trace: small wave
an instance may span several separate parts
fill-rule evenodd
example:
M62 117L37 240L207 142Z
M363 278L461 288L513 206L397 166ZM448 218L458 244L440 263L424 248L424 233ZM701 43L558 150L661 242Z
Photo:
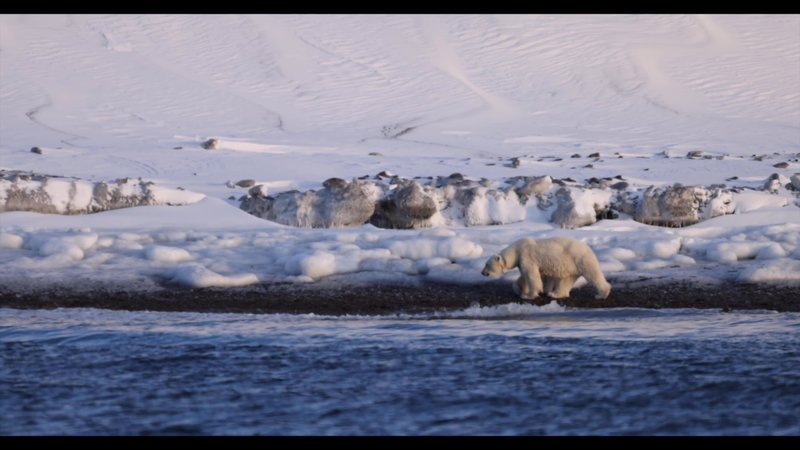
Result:
M475 304L466 309L435 315L435 318L472 319L497 319L520 318L536 314L547 313L558 313L566 311L566 307L553 300L548 304L540 306L528 304L516 303L510 303L501 305L489 306L483 306Z

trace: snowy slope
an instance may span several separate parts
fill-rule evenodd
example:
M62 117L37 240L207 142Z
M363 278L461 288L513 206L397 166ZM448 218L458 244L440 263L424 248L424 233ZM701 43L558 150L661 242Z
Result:
M715 184L737 176L739 185L756 187L774 172L786 178L800 170L800 16L610 16L437 16L326 16L155 15L63 16L1 16L0 21L0 167L100 181L120 177L142 177L170 188L180 187L209 196L188 207L146 207L74 217L21 213L0 213L2 276L9 279L32 267L51 268L43 259L62 254L52 267L92 274L85 262L93 253L130 257L130 277L168 266L178 280L198 286L203 271L183 268L188 262L151 258L161 230L177 228L205 233L240 232L239 252L203 250L210 261L223 260L217 273L253 274L262 280L327 273L334 267L434 274L428 263L391 250L392 245L418 233L357 228L356 251L389 250L345 261L349 247L315 248L345 262L320 256L322 272L301 261L259 262L258 233L271 234L275 258L314 253L314 242L335 240L343 231L299 230L256 219L238 210L234 200L246 191L226 187L225 182L251 178L275 191L318 188L324 179L374 175L384 169L407 177L447 175L453 172L496 180L518 175L547 175L580 179L623 175L633 184ZM693 227L679 231L642 226L629 220L607 221L568 234L590 240L617 270L636 270L678 254L717 264L730 264L730 251L717 246L744 236L780 245L781 251L741 250L742 258L775 258L790 271L780 279L796 279L799 211L784 191L771 202L750 199L744 204L760 206L747 215L722 217L708 243L681 241L678 252L664 258L642 249L634 258L611 258L625 238L655 242L672 235L690 240ZM481 259L516 237L557 232L529 208L527 221L512 225L452 232L482 250L462 261L445 251L428 251L427 258L451 258L465 274L477 267ZM68 241L69 229L89 229L110 245L80 248L83 258L71 246L30 242L45 229ZM747 262L736 269L748 280L769 279ZM143 233L138 250L120 243L131 230ZM689 160L682 157L696 149L725 159ZM220 139L220 149L209 151L199 145L208 138ZM186 237L175 244L191 253L195 240ZM524 157L518 169L502 163L512 157ZM402 261L369 266L368 259ZM597 151L603 157L597 162L585 157ZM42 155L29 152L34 145L44 150Z

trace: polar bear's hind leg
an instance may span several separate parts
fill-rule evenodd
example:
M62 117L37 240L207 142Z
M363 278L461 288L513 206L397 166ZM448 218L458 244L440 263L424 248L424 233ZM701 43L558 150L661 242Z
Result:
M552 297L555 292L558 281L558 279L553 277L547 276L542 276L543 284L543 291L545 295Z
M555 299L559 299L568 298L578 276L568 276L563 278L557 279L552 292L551 297Z

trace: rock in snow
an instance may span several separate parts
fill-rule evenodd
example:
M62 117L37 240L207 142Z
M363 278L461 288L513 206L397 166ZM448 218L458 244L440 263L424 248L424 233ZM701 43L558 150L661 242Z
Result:
M163 188L142 180L119 179L114 181L96 183L86 180L27 173L16 171L1 171L0 176L0 211L25 211L56 214L83 214L137 206L156 205L183 205L196 202L202 199L206 195L183 190Z
M295 190L281 193L274 197L252 196L245 197L240 206L242 210L259 217L286 225L301 227L320 228L341 227L361 225L367 222L374 213L376 198L372 195L371 190L357 180L343 184L329 180L325 187L318 191L311 190L303 193Z
M375 213L370 220L373 225L383 228L395 228L402 229L431 227L431 219L437 212L437 206L433 198L423 192L422 186L417 181L409 181L401 184L386 197L379 201L375 209Z
M676 184L675 185L663 188L650 187L643 194L634 215L634 220L645 224L672 227L681 227L694 224L703 219L709 219L720 215L733 213L735 206L731 193L726 190L718 188L712 191L700 186L683 186Z
M339 178L330 178L323 183L324 189L317 191L290 191L268 196L255 189L242 199L241 209L253 215L287 225L312 228L354 226L369 223L377 227L395 229L414 229L438 226L480 226L512 223L526 220L530 199L535 197L538 210L550 211L550 221L564 228L571 229L590 225L602 219L613 219L624 213L645 224L670 227L681 227L726 214L732 214L736 208L732 192L724 187L681 186L649 187L642 192L626 182L612 183L614 179L589 179L583 187L547 176L532 177L522 176L507 179L507 188L492 188L489 180L476 181L467 179L461 174L455 176L430 178L426 184L393 176L389 187L381 180L347 182Z
M201 144L202 148L209 150L214 150L219 148L219 143L218 139L211 138Z

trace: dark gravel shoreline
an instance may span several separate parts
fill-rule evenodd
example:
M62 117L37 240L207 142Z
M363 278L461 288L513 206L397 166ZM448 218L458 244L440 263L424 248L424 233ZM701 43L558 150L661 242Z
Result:
M419 313L462 309L477 304L485 306L524 302L513 294L507 281L494 280L476 285L454 284L414 281L405 283L368 284L324 281L307 284L282 283L257 285L244 288L217 288L195 289L173 287L139 290L123 290L118 287L93 287L89 289L65 289L55 286L39 289L14 290L0 287L0 306L20 309L95 308L136 311L175 311L229 313L276 313L336 315L356 314L369 315L400 313ZM632 280L624 281L609 279L614 287L607 300L594 300L592 288L585 287L573 290L571 297L559 302L567 307L588 308L630 307L647 308L707 308L724 310L751 310L800 311L800 286L719 283L702 284L664 280ZM541 305L551 302L546 298L528 302Z

